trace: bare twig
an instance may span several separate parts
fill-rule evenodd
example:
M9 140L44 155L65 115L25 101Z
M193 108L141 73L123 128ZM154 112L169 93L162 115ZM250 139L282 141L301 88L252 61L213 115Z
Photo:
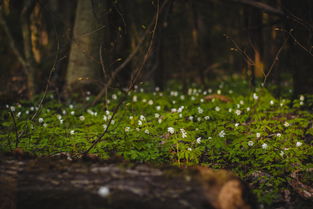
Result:
M155 29L156 25L154 23L158 20L159 14L158 14L156 15L155 15L151 23L150 23L142 37L140 39L136 47L129 55L124 61L123 63L122 63L112 72L111 77L102 89L98 94L91 104L91 105L95 105L106 93L108 89L112 84L117 76L121 70L125 68L127 65L133 58L137 53L142 45L143 45L144 41L147 37L151 31L152 27L154 27ZM158 8L158 13L162 12L164 8L168 1L168 0L164 2L160 8Z
M268 76L270 75L274 67L278 61L279 59L279 57L285 45L287 44L288 38L286 38L283 43L282 45L277 52L271 65L268 71L264 76L264 80L263 81L262 86L265 86Z
M139 75L141 72L148 58L151 53L154 39L155 32L158 24L160 9L159 5L159 1L158 1L156 14L154 20L155 21L152 33L151 41L150 42L149 47L143 61L142 65L137 70L131 82L130 82L128 90L126 91L124 95L120 100L118 104L115 108L113 112L112 116L109 121L107 127L104 131L97 139L93 141L90 147L84 152L83 151L83 155L87 155L90 151L91 150L100 142L108 131L112 121L117 112L121 106L127 98L128 97L128 93L132 90L136 82L138 81ZM168 0L163 3L162 8L167 4Z

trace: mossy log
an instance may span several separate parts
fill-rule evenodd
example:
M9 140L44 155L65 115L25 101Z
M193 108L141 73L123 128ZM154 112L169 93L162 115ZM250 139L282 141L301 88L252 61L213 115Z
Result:
M207 209L211 208L222 209L250 209L255 208L253 197L244 183L230 172L225 170L214 170L202 167L181 169L172 167L166 168L160 168L143 164L97 162L83 161L71 161L64 159L47 158L22 160L10 157L1 157L0 164L0 209L11 209L19 208L28 209L73 209L150 209ZM100 187L105 189L104 193L99 191Z

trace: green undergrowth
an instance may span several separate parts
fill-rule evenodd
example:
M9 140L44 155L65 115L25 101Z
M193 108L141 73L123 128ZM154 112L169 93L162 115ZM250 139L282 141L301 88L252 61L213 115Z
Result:
M144 85L137 87L135 91L128 94L123 104L113 117L114 110L125 94L118 90L111 93L106 100L97 105L84 109L87 103L95 98L87 93L82 97L83 101L79 103L60 103L53 94L48 94L41 107L37 107L41 97L32 102L24 101L14 104L9 104L1 110L1 120L0 151L5 152L18 148L39 155L52 155L62 152L75 154L85 152L99 136L108 128L107 132L96 146L90 151L105 159L118 155L135 162L147 162L176 165L180 166L201 165L213 168L224 168L231 169L252 185L257 196L262 204L269 204L279 199L280 192L289 187L287 183L292 172L312 168L312 156L313 116L307 109L312 105L313 97L309 95L302 95L298 98L291 101L291 93L287 90L281 98L275 98L264 88L258 88L252 91L245 82L235 80L227 82L223 82L206 89L193 87L184 92L176 85L163 92ZM32 120L32 115L38 113Z

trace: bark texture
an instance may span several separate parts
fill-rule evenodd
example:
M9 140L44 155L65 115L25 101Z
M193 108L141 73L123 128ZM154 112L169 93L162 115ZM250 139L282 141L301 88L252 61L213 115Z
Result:
M100 66L99 50L101 45L101 41L104 35L105 26L101 24L103 22L101 13L104 13L105 5L106 1L102 1L101 5L93 5L91 0L79 0L77 6L76 11L76 15L73 32L73 37L70 54L66 78L66 88L68 92L72 92L79 89L91 88L90 90L94 89L97 85L100 79ZM95 10L101 9L100 14Z
M43 159L21 160L5 157L1 157L0 164L0 208L11 209L15 208L32 209L38 208L43 209L57 208L94 209L94 208L119 209L149 209L159 208L165 209L176 208L185 209L189 208L244 209L255 208L253 198L243 183L235 176L231 172L224 170L214 170L206 168L190 168L186 169L170 168L158 168L142 164L138 165L126 164L114 164L102 162L86 162L80 161L74 162L62 159ZM99 188L104 186L109 189L108 195L104 196L98 195Z

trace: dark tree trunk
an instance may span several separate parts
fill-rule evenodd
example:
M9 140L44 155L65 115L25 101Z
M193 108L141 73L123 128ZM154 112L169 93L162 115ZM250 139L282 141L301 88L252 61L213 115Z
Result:
M230 172L223 170L213 170L206 168L196 168L184 169L173 168L161 169L141 164L136 166L128 164L110 164L102 162L93 163L87 162L71 162L67 160L46 159L34 160L19 160L11 159L2 156L0 162L0 208L11 209L15 208L32 209L56 209L70 208L81 209L105 208L146 209L169 209L178 208L183 209L192 208L196 209L201 208L237 209L236 208L246 209L255 208L253 200L245 185L236 177ZM104 193L100 194L99 190L102 186Z

